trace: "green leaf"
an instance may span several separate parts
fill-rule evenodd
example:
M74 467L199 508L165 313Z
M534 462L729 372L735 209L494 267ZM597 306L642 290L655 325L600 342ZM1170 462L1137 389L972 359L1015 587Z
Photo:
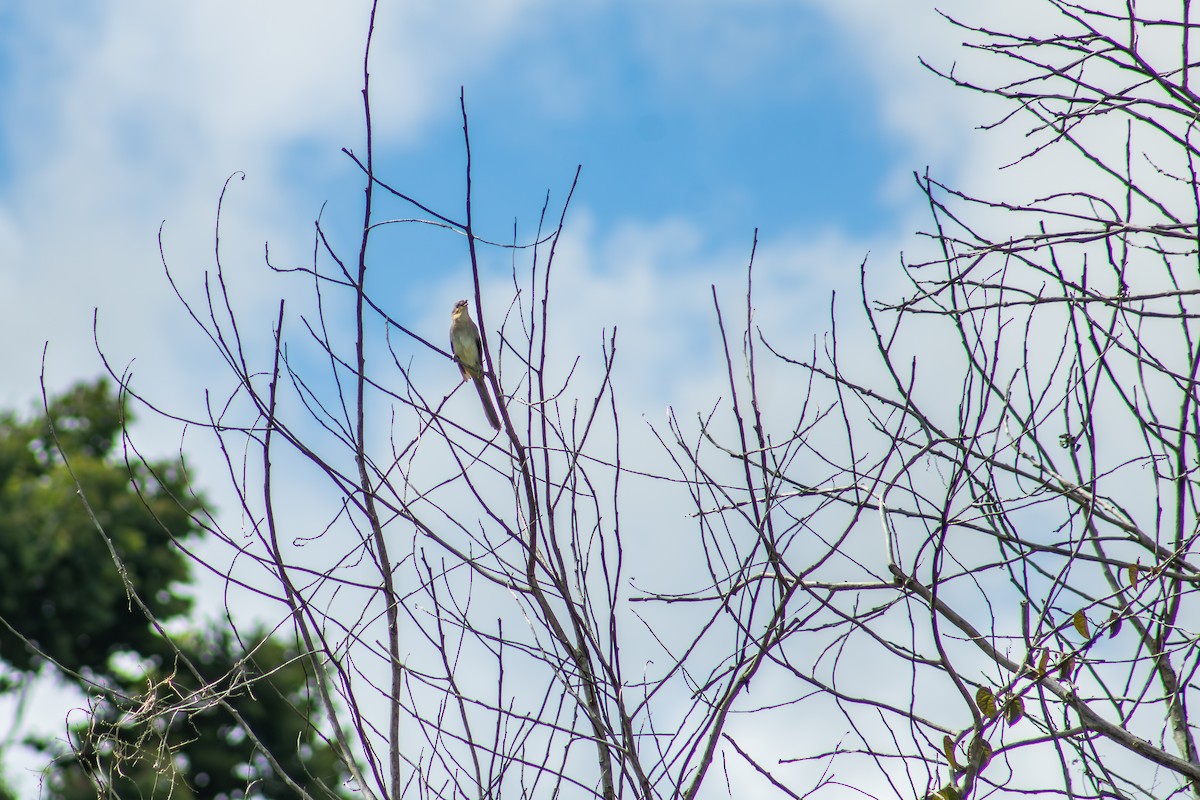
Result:
M954 741L949 735L945 735L943 739L943 751L947 758L950 767L952 771L957 771L959 768L956 762L954 751Z
M975 697L977 705L981 713L990 718L995 716L997 712L995 696L989 688L985 687L980 687L977 691Z
M968 757L971 764L975 766L977 772L981 772L986 767L990 760L992 755L992 749L988 742L977 734L972 740L968 748Z
M1021 719L1024 714L1024 705L1021 697L1014 695L1005 703L1004 712L1005 710L1005 718L1009 726L1011 726Z

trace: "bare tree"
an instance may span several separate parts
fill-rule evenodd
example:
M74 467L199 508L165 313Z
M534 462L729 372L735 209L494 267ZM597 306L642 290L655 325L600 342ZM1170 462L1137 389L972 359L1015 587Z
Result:
M951 19L985 74L1009 76L1002 84L964 77L958 70L939 73L954 84L1007 102L997 126L1027 123L1032 147L1014 167L1038 169L1069 159L1086 166L1087 191L1071 186L1039 198L981 198L957 192L926 174L916 180L929 201L936 256L902 264L912 289L902 298L873 298L863 269L862 314L874 338L875 360L840 348L836 326L822 352L800 358L759 330L744 338L744 381L729 370L738 438L687 450L699 483L715 453L732 455L745 469L739 491L707 489L699 503L713 560L739 568L713 582L713 594L727 608L767 602L758 626L745 616L746 642L768 650L767 661L816 693L793 701L841 717L856 743L825 752L829 765L873 770L901 796L963 797L998 789L1079 797L1200 796L1200 768L1189 704L1197 702L1198 637L1197 488L1197 293L1200 289L1194 126L1200 104L1189 83L1192 22L1183 3L1182 19L1144 18L1133 3L1112 12L1051 0L1053 36L991 30ZM811 387L806 404L769 418L760 412L763 348Z
M934 256L901 264L912 288L902 297L873 297L864 263L860 311L837 309L825 344L806 356L754 325L753 251L737 329L713 292L729 395L701 418L674 416L653 434L676 471L660 475L627 466L617 395L610 380L618 337L573 362L552 348L555 257L571 198L545 211L529 242L489 243L476 234L467 107L462 103L466 163L462 211L436 210L394 188L374 167L368 46L364 67L365 151L347 154L364 175L364 212L352 254L318 222L312 265L275 270L312 285L313 311L293 317L280 302L268 354L258 358L226 283L220 254L202 300L179 297L229 367L234 388L198 425L216 438L242 502L243 530L202 522L231 555L212 569L279 609L314 667L326 735L344 756L356 790L369 798L543 796L686 798L709 795L964 797L1002 790L1080 797L1200 796L1200 766L1187 702L1196 700L1197 644L1197 369L1200 209L1192 134L1200 104L1189 85L1191 20L1144 19L1132 4L1114 13L1048 0L1058 34L1047 38L950 22L985 66L999 59L1021 74L999 86L944 72L950 82L1009 102L1002 124L1030 121L1033 147L1020 165L1072 153L1099 186L1033 198L972 198L921 174L916 181L929 200ZM376 239L393 225L433 225L463 239L475 289L471 304L503 430L447 412L455 370L445 344L395 318L372 285ZM653 563L638 563L639 583L631 582L632 535L646 535L629 499L657 493L690 497L695 543L673 556L694 567L689 587L655 586ZM481 251L512 255L512 300L504 306L480 293ZM302 469L325 483L326 510L298 532L288 514ZM445 359L436 379L412 364L414 352Z

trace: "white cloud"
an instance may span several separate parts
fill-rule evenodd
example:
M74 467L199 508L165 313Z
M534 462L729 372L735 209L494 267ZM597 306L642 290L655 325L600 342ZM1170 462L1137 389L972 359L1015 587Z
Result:
M367 2L335 5L314 2L249 4L225 1L191 5L99 4L65 17L32 2L21 10L22 36L11 38L14 93L3 102L13 171L0 196L2 275L13 296L25 299L5 316L3 336L29 345L5 350L0 364L9 376L2 400L8 405L35 394L41 340L52 342L50 364L58 384L92 372L99 365L91 351L91 308L100 307L102 331L122 359L136 354L175 374L166 383L183 386L198 376L170 364L179 359L179 311L161 274L154 236L160 221L166 220L168 256L192 288L212 262L213 219L221 181L236 170L247 170L249 179L235 184L227 214L226 253L244 255L246 274L263 276L261 241L270 239L281 262L306 261L312 222L334 169L346 173L342 145L361 151L361 78ZM382 4L374 55L376 132L381 141L413 140L435 114L452 107L458 87L507 45L517 27L528 23L529 2L521 0L460 13L435 3ZM260 288L252 280L245 287L250 303Z
M344 164L341 145L361 150L361 76L366 4L212 2L199 4L99 3L58 8L35 0L13 10L14 25L4 37L11 90L0 97L8 168L0 188L0 287L5 301L0 368L6 376L0 406L26 408L37 395L43 341L49 340L48 372L51 391L101 369L92 344L92 309L99 307L99 336L118 371L133 362L136 385L173 409L199 410L204 387L225 384L201 332L185 317L162 274L155 234L164 219L167 257L189 296L200 297L203 271L213 269L213 220L222 180L237 169L250 173L245 181L234 181L227 203L223 243L236 303L254 338L269 336L278 286L261 262L263 240L271 240L279 263L305 263L311 251L311 223L324 197L310 176L323 179ZM378 134L393 140L414 140L443 105L453 108L457 88L506 44L530 4L517 2L454 8L434 3L383 4L375 60ZM139 438L152 455L170 453L179 440L173 426L144 414ZM36 732L61 733L63 716L41 690L27 721L45 723ZM198 456L200 479L220 484L219 461ZM292 172L298 144L312 157L304 185ZM41 761L10 753L21 786L31 783L21 769Z

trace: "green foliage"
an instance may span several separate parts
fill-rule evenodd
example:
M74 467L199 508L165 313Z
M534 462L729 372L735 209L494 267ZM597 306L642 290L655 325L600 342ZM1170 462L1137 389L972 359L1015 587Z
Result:
M39 650L71 681L80 673L103 686L79 682L89 698L87 720L70 728L68 749L57 739L32 743L55 758L45 772L43 797L55 800L94 798L289 798L297 796L274 771L263 750L271 753L286 773L315 797L338 797L347 775L337 752L319 736L312 721L320 718L306 659L299 658L295 647L258 632L241 642L228 629L177 636L173 646L160 636L126 592L126 578L159 622L180 617L190 610L190 601L179 593L190 577L185 556L172 542L196 537L200 531L193 518L203 501L189 490L179 461L143 463L118 451L123 426L130 421L115 393L104 380L76 386L49 402L49 412L28 421L0 412L0 659L19 672L31 673L47 665ZM220 700L232 705L262 745L248 736ZM141 666L132 674L117 667L132 657ZM117 569L107 539L118 554L125 576ZM13 795L0 783L0 800Z
M18 796L6 780L0 777L0 800L17 800Z
M170 539L185 539L198 533L190 515L201 503L189 493L178 462L139 463L118 458L116 447L125 417L120 402L105 380L76 386L50 402L49 413L24 422L11 413L0 414L0 592L0 659L20 671L35 671L43 663L27 640L67 670L103 672L112 654L120 652L155 653L161 644L143 614L131 602L106 544L81 501L80 488L123 561L130 580L146 604L161 621L187 612L190 601L176 593L178 585L188 579L187 562ZM52 420L62 454L50 434L48 420Z
M183 655L200 671L204 682L200 684L179 659L124 679L114 688L128 700L105 699L97 704L88 723L71 729L72 752L59 758L47 781L45 795L48 800L83 800L96 797L177 798L251 798L273 800L298 796L273 770L261 750L216 700L223 697L237 711L267 750L273 753L286 773L315 797L346 796L340 788L348 776L335 749L318 735L310 721L319 716L319 703L312 691L308 660L299 658L296 649L257 631L242 646L225 629L177 641Z

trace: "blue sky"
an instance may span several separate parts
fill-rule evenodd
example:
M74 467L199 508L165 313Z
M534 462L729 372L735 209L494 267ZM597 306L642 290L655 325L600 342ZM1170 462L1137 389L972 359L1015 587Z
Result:
M918 54L946 63L958 56L958 42L927 5L868 0L764 0L689 2L499 0L491 4L382 1L372 70L378 172L384 180L453 217L462 217L463 168L459 89L465 90L472 132L477 231L506 241L515 217L528 236L549 190L554 214L579 164L583 170L560 256L558 287L572 322L561 349L593 357L580 374L594 377L601 331L618 324L623 332L622 385L636 411L659 423L670 404L710 407L723 393L708 285L715 283L737 304L754 228L759 228L759 320L775 342L803 351L828 327L829 291L853 289L864 256L892 266L924 218L911 173L930 165L948 177L985 164L973 136L976 108L918 67ZM166 254L185 291L195 296L211 266L216 199L227 176L243 170L226 203L222 244L239 308L266 338L279 296L299 291L262 267L264 240L276 264L307 263L312 251L312 222L322 208L336 242L356 241L362 182L340 147L362 153L360 82L366 4L223 0L206 3L0 0L0 295L5 298L2 403L27 408L37 395L43 343L48 342L47 375L51 390L101 371L91 332L95 308L101 345L118 369L133 363L139 381L168 407L196 409L204 389L228 379L201 336L185 319L162 274L155 235L164 221ZM399 319L441 344L451 301L470 292L461 238L393 227L379 232L371 284ZM508 253L488 252L484 300L504 307ZM174 452L180 439L170 424L144 420L148 451ZM435 359L424 364L449 392L456 381L454 368ZM381 201L380 218L413 211Z
M641 268L651 273L694 272L702 288L716 276L740 274L756 227L763 247L838 242L838 257L792 265L787 279L812 282L825 295L829 274L852 272L868 250L895 246L914 229L920 201L908 175L928 164L953 171L968 124L946 125L948 89L918 68L917 54L952 49L935 35L931 8L896 11L883 2L588 2L566 5L534 0L510 0L488 4L381 3L373 66L377 161L384 179L455 217L461 215L463 161L458 91L466 91L475 155L476 218L480 233L507 240L514 222L531 231L547 192L561 200L577 164L584 169L571 214L592 238L584 250L612 252L613 262L592 265L602 281L628 260L608 247L615 239L640 252L629 231L683 238ZM361 194L354 167L338 149L362 150L359 86L366 5L276 4L53 4L10 0L0 49L0 286L14 294L52 294L53 312L11 317L9 335L51 344L52 386L96 371L90 327L93 307L121 359L155 357L169 375L176 360L174 331L145 346L144 330L177 321L158 263L155 234L164 220L173 268L197 276L205 268L217 193L228 174L245 171L227 207L228 251L244 258L247 274L260 267L264 239L281 261L309 259L312 220L327 201L326 220L353 237ZM403 248L405 290L444 279L442 260L462 260L458 242L423 250L406 239L380 245ZM35 395L39 346L3 356L15 379L2 395L9 404Z
M680 217L697 220L717 237L741 236L756 226L779 231L837 226L854 233L875 233L889 222L881 197L881 184L899 153L879 118L878 87L872 86L860 62L826 35L830 21L812 6L773 4L750 11L726 4L705 23L671 37L668 26L684 12L623 2L573 15L551 12L557 18L497 60L495 67L468 83L467 93L483 187L503 198L518 186L539 201L543 187L560 187L577 162L585 167L578 199L602 219ZM399 172L428 154L429 141L440 142L444 160L454 163L459 124L453 97L447 98L428 134L399 166ZM546 75L563 74L565 88L540 86ZM644 29L668 30L659 42Z

